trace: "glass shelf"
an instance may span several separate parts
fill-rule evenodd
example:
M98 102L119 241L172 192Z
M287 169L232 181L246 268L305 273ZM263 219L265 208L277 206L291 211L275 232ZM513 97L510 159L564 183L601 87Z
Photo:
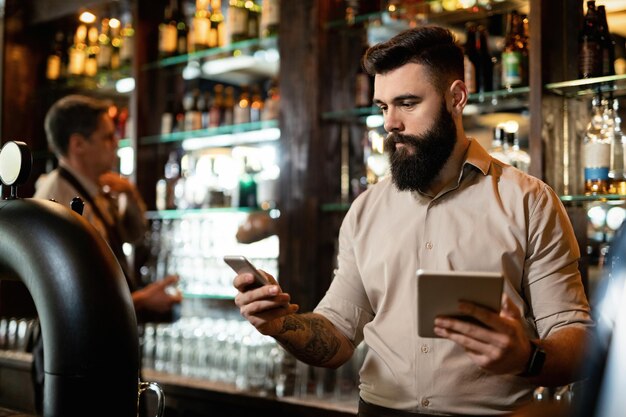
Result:
M184 218L197 217L201 217L217 213L249 213L263 211L263 210L259 208L237 207L216 207L212 208L193 209L181 210L157 210L147 211L145 214L146 218L150 220L158 220L171 219L175 220Z
M321 207L322 212L338 212L343 213L347 212L350 207L350 203L326 203L328 204L323 204Z
M528 104L528 95L531 89L527 86L480 93L470 94L467 106L466 105L465 114L478 114L488 112L527 108ZM381 110L376 106L371 107L357 108L322 113L322 120L337 121L359 121L369 116L378 115L382 114Z
M595 195L561 195L560 198L562 202L567 203L573 203L596 202L605 202L609 201L618 202L626 200L626 195L616 194L597 194Z
M216 146L231 146L249 143L257 143L273 141L279 139L280 133L277 120L264 121L238 124L198 130L177 132L169 134L148 136L140 138L139 143L142 145L148 145L183 141L187 141L187 148L191 149L192 146L197 146L196 148Z
M118 143L118 148L123 148L132 147L132 140L129 138L122 138L124 139L120 139Z
M164 68L181 64L185 64L191 61L198 61L207 58L216 58L235 57L252 52L271 49L277 49L277 36L271 36L266 38L259 38L235 42L225 46L216 48L212 48L194 52L187 54L170 57L143 66L143 70Z
M197 293L193 293L183 292L183 298L188 299L192 299L215 300L234 300L235 295L223 294Z
M90 91L96 91L100 94L120 96L129 96L132 91L118 91L117 82L124 79L133 80L131 83L135 83L131 76L131 69L128 65L115 70L99 71L94 77L82 76L72 76L54 81L49 82L52 89L64 90L75 89Z
M571 80L562 82L545 84L545 89L555 94L570 98L589 96L600 93L614 92L618 95L626 94L626 74L619 75L582 79Z
M477 20L484 19L492 15L503 14L515 10L525 10L529 4L529 0L504 0L506 1L492 2L484 6L476 5L470 8L448 11L442 8L440 1L429 1L422 4L416 8L414 16L407 16L404 8L393 12L387 10L371 13L366 13L355 16L353 21L349 22L345 19L328 22L325 27L327 29L348 28L352 25L363 23L386 24L393 21L410 19L415 20L420 24L425 24L434 23L452 25L464 24L469 20Z

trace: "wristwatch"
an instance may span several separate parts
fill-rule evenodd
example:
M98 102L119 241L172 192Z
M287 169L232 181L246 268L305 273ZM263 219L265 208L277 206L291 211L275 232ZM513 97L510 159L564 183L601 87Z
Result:
M546 356L546 352L537 344L531 340L530 342L531 348L531 353L525 371L518 375L520 376L525 377L530 377L539 375L541 371L545 361Z

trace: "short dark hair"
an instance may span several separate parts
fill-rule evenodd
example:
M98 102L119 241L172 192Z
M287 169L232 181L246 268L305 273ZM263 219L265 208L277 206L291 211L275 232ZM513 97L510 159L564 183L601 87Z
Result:
M425 26L421 27L405 30L387 41L379 43L369 48L363 57L362 64L367 73L371 75L387 73L408 63L415 63L423 65L427 68L431 81L442 92L455 80L464 80L464 56L462 47L458 44L455 35L447 29L439 26Z
M87 138L93 134L96 130L100 121L100 117L104 114L108 114L110 103L81 95L69 95L55 102L48 111L45 118L44 125L49 146L58 156L66 156L68 151L69 139L71 135L77 133L82 135Z

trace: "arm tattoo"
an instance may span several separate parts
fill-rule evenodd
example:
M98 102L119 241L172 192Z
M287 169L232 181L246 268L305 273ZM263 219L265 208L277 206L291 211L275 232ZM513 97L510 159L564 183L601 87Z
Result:
M322 366L331 360L340 349L341 342L333 332L328 331L327 324L324 319L310 315L290 315L285 318L282 329L276 337L285 347L299 359L309 364ZM296 332L296 342L292 337L287 335L292 332ZM300 339L304 343L297 343Z

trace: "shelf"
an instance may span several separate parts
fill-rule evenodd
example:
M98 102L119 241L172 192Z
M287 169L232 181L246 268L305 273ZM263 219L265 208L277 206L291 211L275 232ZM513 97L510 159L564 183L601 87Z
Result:
M187 150L211 147L224 146L232 146L245 144L269 142L280 139L280 133L277 120L264 121L222 126L218 127L191 131L185 131L162 135L157 135L142 137L139 141L140 145L151 145L155 144L185 141L182 146Z
M323 204L321 207L321 211L324 212L336 212L343 213L347 212L350 207L350 203L326 203L328 204Z
M499 2L493 2L485 6L481 6L477 5L470 8L451 11L447 11L441 8L439 1L429 1L416 8L414 19L423 25L428 24L453 25L463 25L469 20L476 20L485 19L490 16L507 13L513 10L518 10L528 8L529 0L506 0ZM381 21L383 25L398 21L406 21L408 17L403 8L393 12L387 10L371 13L366 13L355 16L352 25L364 23L377 24ZM333 29L349 28L351 25L346 19L328 22L325 27L327 29ZM410 27L407 21L406 28Z
M145 66L144 70L165 68L184 65L181 71L184 79L188 80L201 78L205 78L220 82L238 85L246 84L256 80L278 76L279 69L279 56L277 38L273 36L268 38L247 40L233 43L223 47L209 49L163 59Z
M626 74L620 75L581 79L572 80L561 82L545 84L545 89L555 94L570 98L590 96L600 93L606 93L610 92L617 93L616 95L626 95Z
M626 200L626 195L614 194L601 194L603 195L598 194L596 195L561 195L560 198L562 202L570 203L583 202L600 202L613 201L617 202Z
M528 95L531 89L527 86L480 93L470 94L468 102L465 109L464 114L479 114L496 111L525 109L528 105ZM322 113L322 120L335 121L350 121L354 122L361 121L369 116L374 116L383 114L377 106L372 107L356 108Z
M187 299L192 299L213 300L234 300L235 296L234 294L203 294L183 292L183 297ZM235 292L233 289L233 293Z
M147 211L145 215L147 219L152 220L179 219L193 217L201 217L217 213L251 213L263 210L259 208L235 207L216 207L214 208L191 209L185 210L157 210Z
M126 66L116 70L100 71L94 77L82 76L71 76L67 78L50 82L50 86L54 89L63 90L84 90L98 93L99 95L129 97L134 88L134 80L131 76L131 72L130 67ZM117 84L122 80L122 84Z

